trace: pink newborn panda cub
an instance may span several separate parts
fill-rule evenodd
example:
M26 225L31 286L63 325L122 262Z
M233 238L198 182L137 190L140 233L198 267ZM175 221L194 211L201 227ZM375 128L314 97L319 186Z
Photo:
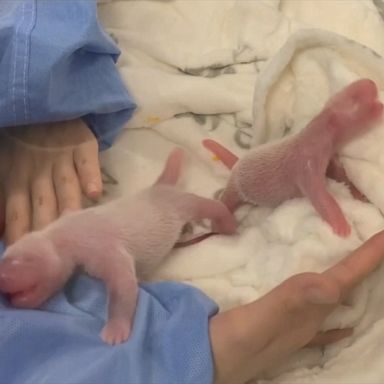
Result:
M132 198L121 198L107 204L64 215L57 221L42 230L27 234L6 249L4 257L0 262L0 290L10 295L11 304L17 307L28 308L37 308L63 287L74 271L76 267L83 267L88 274L102 280L106 285L108 293L108 319L101 333L102 340L110 344L117 344L126 340L129 336L135 311L138 291L136 272L140 275L151 271L168 255L180 237L184 225L189 221L207 218L212 220L219 233L230 234L236 232L235 221L232 215L223 203L181 191L175 185L179 177L183 155L182 149L175 149L169 156L163 172L154 185L142 191Z
M383 105L378 99L378 91L374 82L368 79L361 79L352 83L333 96L326 104L321 111L303 130L296 134L273 143L268 143L250 150L248 154L239 160L235 155L215 141L208 139L203 141L203 145L217 156L228 168L232 169L228 183L222 195L221 199L231 211L235 210L242 202L265 206L276 206L284 201L295 197L304 196L308 198L318 213L332 228L335 233L342 237L349 236L351 229L339 205L327 189L326 175L350 185L354 197L363 197L348 179L345 171L335 156L338 150L349 141L367 131L382 115Z

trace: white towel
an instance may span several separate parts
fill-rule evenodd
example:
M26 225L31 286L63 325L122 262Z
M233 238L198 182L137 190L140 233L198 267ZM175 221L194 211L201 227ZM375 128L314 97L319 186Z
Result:
M331 95L353 80L362 77L372 78L384 93L384 60L378 55L384 55L384 25L380 15L384 10L382 1L272 0L247 1L237 0L167 0L161 1L110 1L99 6L102 20L122 50L121 73L140 107L114 147L103 156L105 171L119 182L116 189L111 182L108 198L121 193L130 194L154 181L170 149L176 145L183 146L190 154L181 185L187 190L211 197L225 185L229 172L201 146L201 140L208 137L215 138L241 157L252 146L299 131L316 114ZM152 278L178 280L197 286L218 302L222 310L256 299L291 275L305 271L321 271L336 262L384 226L384 171L384 126L380 124L367 134L345 147L342 152L342 161L351 180L368 197L372 204L354 200L345 186L331 181L329 186L352 225L352 235L347 239L337 238L304 198L287 201L275 209L243 207L237 214L240 224L240 235L231 237L216 236L194 246L175 250ZM324 351L302 351L283 367L272 372L269 381L276 383L353 383L384 383L383 347L384 343L384 267L356 290L346 305L339 308L327 321L323 328L355 326L355 333L351 338Z

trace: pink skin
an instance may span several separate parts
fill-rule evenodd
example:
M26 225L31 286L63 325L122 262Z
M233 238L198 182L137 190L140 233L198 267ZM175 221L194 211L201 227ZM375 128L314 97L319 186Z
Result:
M110 344L117 344L126 340L129 336L135 312L138 290L136 274L143 275L159 264L169 253L177 241L185 224L192 220L211 219L220 233L231 234L236 230L235 221L232 215L223 203L178 190L174 185L178 180L181 169L183 153L180 149L175 149L170 155L164 170L154 185L144 190L132 199L122 198L104 205L64 215L57 221L42 230L25 235L6 250L4 257L0 262L0 290L9 294L12 305L25 308L37 308L63 287L77 266L82 266L87 273L104 281L107 287L109 300L108 307L108 320L101 333L102 340Z
M232 212L243 202L266 206L275 206L288 199L300 196L306 196L320 215L332 228L334 232L340 236L345 237L350 234L351 229L339 205L326 188L326 173L337 180L345 182L351 187L353 195L362 199L361 193L350 183L342 166L334 156L340 147L357 136L367 131L382 115L383 106L378 100L378 91L375 83L367 79L362 79L354 82L333 96L327 103L322 110L302 131L297 134L274 143L262 145L251 151L239 161L237 157L225 148L213 140L204 140L203 145L217 156L228 168L232 169L229 181L221 199Z

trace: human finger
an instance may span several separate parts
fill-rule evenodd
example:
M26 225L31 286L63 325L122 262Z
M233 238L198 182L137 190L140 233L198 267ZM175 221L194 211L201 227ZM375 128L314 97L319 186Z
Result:
M210 322L210 334L215 364L215 375L216 382L225 383L244 382L256 376L265 369L281 361L309 343L316 335L325 319L336 306L340 298L340 293L336 283L320 274L312 273L304 273L290 278L259 299L251 303L220 313L212 318Z
M361 282L379 266L384 261L384 231L381 231L373 236L362 245L338 263L332 267L323 272L324 276L335 281L340 288L341 292L345 295L352 289Z
M58 155L59 159L55 163L53 167L53 179L55 191L57 198L58 211L60 214L66 211L71 211L81 209L81 193L78 178L74 166L72 153L70 152L64 154Z
M7 181L8 186L6 191L5 221L5 241L8 245L14 242L23 235L29 231L30 227L30 196L27 178L18 178L14 179L13 177Z
M85 194L88 197L92 199L97 199L101 196L102 190L102 180L99 159L98 144L96 138L93 138L79 145L74 151L74 160L77 172L82 189Z
M41 229L56 219L58 215L57 208L57 204L54 186L51 166L48 166L41 171L37 173L31 183L31 192L32 214L32 225L33 229Z

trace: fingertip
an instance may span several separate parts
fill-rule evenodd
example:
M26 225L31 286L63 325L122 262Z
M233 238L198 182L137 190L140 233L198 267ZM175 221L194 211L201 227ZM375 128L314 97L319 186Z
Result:
M208 148L208 150L210 145L215 143L215 141L211 139L203 139L202 141L202 145L207 148Z
M88 198L93 199L97 199L101 197L103 189L102 179L101 174L100 165L97 152L95 153L88 149L88 153L84 148L80 149L75 152L75 161L76 169L79 179L81 187L83 192Z
M87 197L94 200L98 200L102 195L102 187L101 183L95 182L90 182L85 185L85 193Z
M346 238L350 236L352 231L351 228L349 224L344 225L336 228L334 228L334 233L343 238Z

